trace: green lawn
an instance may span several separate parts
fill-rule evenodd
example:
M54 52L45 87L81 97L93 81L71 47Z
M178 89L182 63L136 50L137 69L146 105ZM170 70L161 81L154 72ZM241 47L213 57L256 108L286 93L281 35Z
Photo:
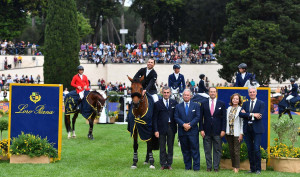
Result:
M205 159L202 141L200 139L201 167L200 172L189 171L185 171L182 155L179 147L175 143L174 152L174 156L173 171L163 170L165 171L159 170L159 151L155 151L154 153L156 169L149 169L149 165L143 165L146 149L146 143L140 141L139 148L139 157L138 168L134 170L130 169L132 162L132 156L133 152L132 145L132 140L126 129L128 125L122 125L112 124L108 125L100 124L95 125L94 130L94 141L87 140L88 126L83 118L79 117L76 125L77 129L77 138L68 140L64 126L63 125L62 157L61 161L45 165L19 164L11 164L7 161L0 161L0 176L65 176L91 176L173 176L171 177L179 176L227 176L231 175L236 176L240 176L245 175L242 170L239 174L235 174L230 170L222 170L218 173L212 172L209 173L205 171L206 169ZM267 171L263 171L261 176L299 176L299 174L283 173L275 172L270 169ZM272 116L272 121L277 121L277 116ZM294 116L294 118L300 122L300 116ZM271 142L276 137L272 133L271 138ZM7 138L7 130L3 135ZM296 143L299 147L300 142Z

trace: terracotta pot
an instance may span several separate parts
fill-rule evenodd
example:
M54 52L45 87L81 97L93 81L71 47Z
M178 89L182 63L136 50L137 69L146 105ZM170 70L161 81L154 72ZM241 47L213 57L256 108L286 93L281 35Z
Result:
M26 155L11 155L10 159L10 163L23 163L40 164L45 164L50 163L50 158L47 156L33 157L31 158L30 156Z
M220 162L220 168L223 169L233 169L231 159L221 159ZM243 170L250 170L250 164L248 159L246 160L245 160L241 162L240 163L240 168L238 169ZM263 159L261 162L261 168L262 170L266 170L266 159Z
M271 157L271 163L270 163L274 169L274 171L284 172L299 173L300 173L300 158L294 158L276 157Z
M115 119L117 118L114 117L110 117L109 121L110 119L110 123L115 123Z
M8 160L10 159L6 156L8 155L4 156L0 155L0 160Z

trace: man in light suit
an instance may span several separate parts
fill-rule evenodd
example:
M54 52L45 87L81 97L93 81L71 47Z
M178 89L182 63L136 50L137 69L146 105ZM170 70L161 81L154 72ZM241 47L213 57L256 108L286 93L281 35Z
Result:
M192 96L192 94L191 90L187 89L185 89L183 93L183 100L185 101L177 105L175 109L175 113L174 117L176 122L178 125L178 134L181 145L181 150L182 152L186 170L191 170L192 168L192 158L193 160L193 170L195 171L199 171L200 169L200 164L199 141L199 132L198 125L200 118L200 108L199 104L190 101Z
M217 89L212 86L209 90L209 100L208 100L202 104L201 103L200 125L201 136L203 137L203 142L207 166L207 170L209 173L212 169L212 147L213 149L213 167L215 172L219 172L219 166L222 153L222 138L225 134L226 130L226 109L224 101L217 100L216 95L217 97Z
M261 155L260 151L261 141L261 137L264 132L264 127L262 119L264 112L264 102L256 98L257 94L257 89L254 87L250 87L248 90L250 101L245 102L242 107L242 110L239 115L240 117L244 118L243 127L244 137L248 150L248 155L250 163L250 171L246 172L248 173L253 173L260 174L261 172Z
M176 100L170 99L171 91L169 87L163 87L162 91L163 93L163 99L161 99L157 102L155 103L154 108L153 123L153 127L155 134L156 137L159 138L160 148L160 160L161 168L162 170L167 169L172 169L171 164L172 166L173 158L173 148L175 135L177 131L177 126L174 117L175 107L177 104ZM168 152L166 152L166 143L168 147Z

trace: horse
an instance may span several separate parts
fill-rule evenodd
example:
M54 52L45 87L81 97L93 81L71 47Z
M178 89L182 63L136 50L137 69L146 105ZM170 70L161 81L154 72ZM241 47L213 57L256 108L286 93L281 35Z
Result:
M172 89L171 87L171 94L172 92L171 98L175 100L179 103L183 102L183 100L180 93L179 92L179 88L175 89Z
M72 138L77 138L76 137L75 130L75 123L79 113L81 113L84 117L88 119L90 128L89 129L88 135L88 139L93 140L94 138L92 133L93 131L94 120L95 118L100 116L103 108L105 104L106 99L104 99L102 95L96 91L86 92L87 96L83 98L86 102L83 100L81 104L85 104L86 106L87 107L83 107L84 105L81 106L81 109L86 109L84 110L77 110L76 107L75 101L70 94L73 94L77 91L73 91L66 95L65 104L65 108L66 112L65 117L65 124L68 135L68 139L70 139L71 137L71 131L72 129ZM72 119L72 127L71 129L70 115L71 113L75 113Z
M137 137L139 136L141 140L147 142L147 152L146 159L144 164L147 164L149 159L151 169L155 168L154 164L154 160L152 150L152 139L153 135L152 128L152 118L154 102L151 96L146 93L143 96L142 91L143 93L142 81L144 80L144 76L140 78L135 78L133 79L127 76L131 83L131 89L132 105L129 111L128 116L128 131L130 132L134 142L133 143L134 154L133 155L133 163L131 167L133 169L137 169L138 155L138 142Z
M282 95L274 96L272 94L271 99L271 104L270 109L272 110L270 110L273 114L275 112L274 108L274 104L278 105L283 98L283 96Z

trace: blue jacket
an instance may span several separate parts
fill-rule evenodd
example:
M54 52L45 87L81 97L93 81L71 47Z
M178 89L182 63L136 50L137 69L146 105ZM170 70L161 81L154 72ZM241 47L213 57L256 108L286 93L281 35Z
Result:
M246 113L244 113L240 112L239 115L241 118L244 118L243 127L243 132L246 133L247 133L248 120L251 120L252 117L250 115L250 101L246 101L248 102L243 103L242 110L245 110ZM253 120L253 129L255 133L264 133L264 127L262 119L258 119L255 118L254 122ZM263 101L257 99L257 100L252 112L255 113L260 113L263 117L264 111L264 107L265 105Z
M252 74L247 72L246 73L244 79L242 79L241 73L238 73L236 77L236 80L235 87L244 87L245 84L247 80L249 80L252 76Z
M158 99L160 100L156 102L154 106L153 124L153 128L154 132L158 132L163 135L167 134L169 118L170 118L171 122L171 128L174 134L177 132L177 126L174 117L175 108L178 103L174 100L173 99L169 99L169 101L168 110L166 107L164 103L163 99Z
M203 80L200 80L198 88L199 88L198 91L198 93L204 93L208 92L208 89L205 87L204 82Z
M225 131L226 133L226 109L225 104L223 101L217 100L215 110L213 115L211 115L210 110L209 104L209 100L208 100L201 104L200 124L200 131L204 131L206 135L211 136L216 136L220 135L221 131Z
M200 108L199 104L190 101L189 109L188 111L188 115L186 115L185 110L185 106L184 102L181 103L176 105L174 117L176 122L178 125L178 136L191 135L195 135L199 134L199 130L198 125L200 118ZM189 131L185 131L183 127L184 122L185 123L190 123L191 128Z
M298 89L298 84L294 83L296 84L292 84L292 89L288 92L291 93L292 96L297 97L298 95L298 91L297 93Z
M182 93L184 90L186 86L185 85L185 80L183 75L179 73L178 79L176 81L176 78L174 74L175 73L171 74L170 73L168 80L168 86L173 89L175 89L179 88L179 92Z

